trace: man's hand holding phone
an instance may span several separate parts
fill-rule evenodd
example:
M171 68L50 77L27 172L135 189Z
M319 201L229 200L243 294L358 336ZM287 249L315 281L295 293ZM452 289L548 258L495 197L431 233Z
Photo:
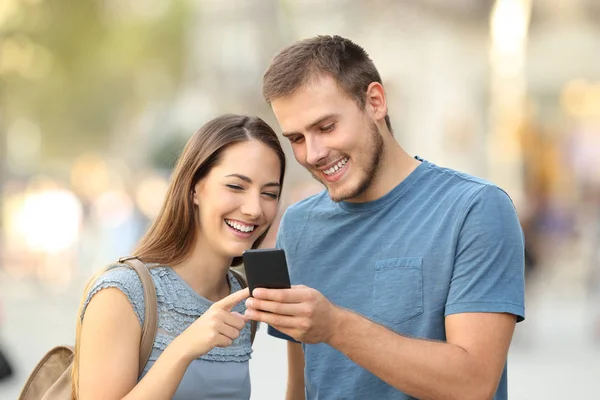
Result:
M243 255L251 298L246 301L247 310L245 314L247 318L266 323L281 332L301 342L312 343L327 342L334 331L338 316L342 310L330 303L319 291L302 285L296 286L291 286L284 252L280 249L247 250Z
M251 319L265 323L300 342L313 343L328 342L337 325L338 317L342 310L331 303L318 291L303 285L299 285L286 289L270 289L258 288L254 290L253 297L246 300L247 309L245 316Z

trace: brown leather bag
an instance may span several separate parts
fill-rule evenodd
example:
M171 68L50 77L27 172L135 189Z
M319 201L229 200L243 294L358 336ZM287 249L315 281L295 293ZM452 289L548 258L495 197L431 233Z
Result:
M17 400L72 400L72 387L71 373L73 365L74 351L73 346L57 346L50 350L38 363L28 378ZM141 375L151 353L157 330L158 317L156 292L152 278L145 264L134 256L121 257L118 261L127 265L139 275L143 288L145 308L145 314L140 345L139 371ZM247 286L245 279L239 273L230 270L243 289ZM257 321L251 321L251 341L253 343L257 328Z

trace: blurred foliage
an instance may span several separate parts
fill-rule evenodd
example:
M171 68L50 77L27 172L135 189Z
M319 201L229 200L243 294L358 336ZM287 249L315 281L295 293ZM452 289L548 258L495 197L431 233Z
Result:
M155 147L150 156L150 163L153 167L163 171L170 171L175 167L176 162L183 150L188 139L189 138L179 133L174 133L161 142L161 145Z
M5 130L12 121L21 118L29 119L40 127L42 138L42 158L69 158L83 151L108 148L113 137L127 131L152 103L168 101L174 95L183 76L185 49L184 36L189 10L184 0L122 0L0 0L0 93L1 129Z

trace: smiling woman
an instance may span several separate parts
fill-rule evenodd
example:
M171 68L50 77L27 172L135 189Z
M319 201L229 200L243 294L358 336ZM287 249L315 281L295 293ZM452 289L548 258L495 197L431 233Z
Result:
M209 122L194 134L187 144L176 166L160 213L134 253L150 270L156 289L158 304L158 329L150 358L142 369L138 367L139 347L144 319L144 299L142 285L136 273L119 264L110 267L91 280L86 289L78 318L75 361L73 371L74 396L87 399L133 399L250 398L250 386L248 361L252 352L250 322L242 316L245 311L244 299L248 296L248 290L241 290L242 282L228 269L232 266L240 264L243 251L260 246L276 215L285 171L285 156L275 133L265 122L256 117L225 115Z
M207 223L200 215L203 209L211 207L211 187L219 173L223 174L220 179L228 179L226 183L237 187L229 190L242 192L252 186L246 180L238 178L240 174L248 175L247 171L252 170L254 180L282 185L285 171L285 156L275 132L262 119L237 116L224 116L208 123L189 140L176 166L162 211L156 221L142 241L135 254L147 262L167 263L178 264L191 253L189 251L196 240L195 235L202 233L197 228L198 216L203 225ZM196 195L197 190L206 187L208 182L209 189L207 193L206 204L200 205L203 200ZM235 256L232 262L233 266L241 264L241 257ZM257 248L264 238L261 234L254 244ZM195 219L190 219L189 215L195 215ZM218 201L226 200L217 197Z
M259 245L262 241L267 228L273 220L277 212L279 194L281 186L280 179L280 160L274 151L259 140L249 140L230 145L219 158L219 163L202 179L195 186L193 201L199 210L200 228L198 235L203 248L196 250L205 255L214 252L226 258L238 254L251 247L253 243Z

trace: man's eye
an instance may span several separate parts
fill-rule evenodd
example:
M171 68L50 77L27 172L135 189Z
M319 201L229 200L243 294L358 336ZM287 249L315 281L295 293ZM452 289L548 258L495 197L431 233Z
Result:
M322 127L321 130L323 132L331 132L335 127L335 123L333 123Z
M288 138L291 143L298 143L302 141L303 140L303 136L293 136Z

